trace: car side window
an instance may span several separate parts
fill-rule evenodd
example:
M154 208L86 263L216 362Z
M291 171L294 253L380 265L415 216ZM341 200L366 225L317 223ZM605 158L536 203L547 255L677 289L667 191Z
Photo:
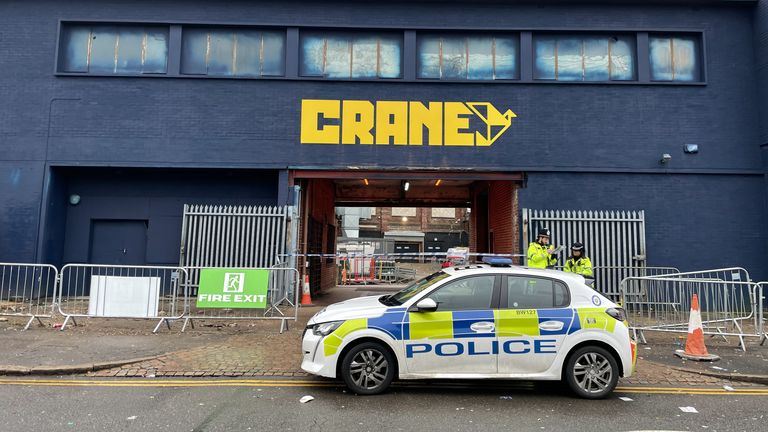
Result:
M464 278L447 284L439 288L428 296L436 302L438 306L437 311L478 310L490 309L492 304L495 275L483 275Z
M550 279L533 277L517 276L508 276L506 285L507 295L507 309L540 309L564 307L568 306L570 300L567 287L561 282Z

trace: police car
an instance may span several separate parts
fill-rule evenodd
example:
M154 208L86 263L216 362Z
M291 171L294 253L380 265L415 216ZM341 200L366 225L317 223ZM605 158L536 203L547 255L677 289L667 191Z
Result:
M394 294L358 298L330 305L312 316L304 333L302 369L312 374L332 378L341 377L349 388L357 394L369 395L384 392L394 379L497 379L564 380L579 397L595 399L607 396L616 387L619 376L627 377L632 374L636 360L636 344L630 334L624 310L587 285L582 276L557 271L511 266L510 260L495 258L484 264L447 268L424 278Z

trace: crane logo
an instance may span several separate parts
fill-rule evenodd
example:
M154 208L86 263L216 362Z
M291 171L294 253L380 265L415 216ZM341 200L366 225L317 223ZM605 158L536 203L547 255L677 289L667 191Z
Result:
M491 103L485 102L467 102L466 104L472 112L482 120L485 124L487 129L484 136L480 131L475 131L475 146L490 146L510 127L512 120L517 115L509 109L503 114L494 107Z
M422 146L465 146L488 147L494 144L510 127L516 115L511 109L501 112L491 102L441 102L342 100L304 99L301 105L301 144Z

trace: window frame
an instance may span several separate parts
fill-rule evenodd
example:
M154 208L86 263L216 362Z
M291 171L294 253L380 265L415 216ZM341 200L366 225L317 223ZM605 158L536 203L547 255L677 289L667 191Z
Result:
M493 289L491 299L491 307L487 309L487 310L498 310L501 304L500 300L501 294L501 280L504 274L496 273L486 273L482 274L476 274L463 276L451 279L444 280L439 284L423 294L408 307L408 312L418 312L416 305L422 300L428 297L439 290L449 285L469 278L493 276L494 280ZM462 311L467 310L486 310L486 309L461 309ZM439 304L437 312L453 312L451 311L439 310Z
M553 82L573 84L583 84L587 83L598 84L636 83L640 81L639 38L639 32L615 31L591 31L576 30L578 31L533 32L531 40L531 60L532 78L535 83ZM603 38L608 41L608 80L584 80L586 67L583 59L586 55L584 51L584 40L591 38ZM558 44L559 40L569 38L581 42L582 67L581 72L582 80L558 80ZM612 63L610 53L610 41L613 37L630 39L629 44L633 56L632 69L632 79L611 79L611 67ZM536 78L536 45L538 38L555 40L554 78Z
M501 288L500 305L500 309L507 310L527 310L531 308L509 308L509 300L508 279L511 278L520 278L518 277L549 280L553 282L553 284L560 284L565 287L566 299L565 306L554 306L555 298L555 291L553 290L552 304L553 306L548 308L536 308L539 309L566 309L571 308L572 298L569 285L566 282L556 278L534 275L504 274L501 283L502 290Z
M55 48L54 71L54 75L73 76L108 77L145 77L150 78L165 77L168 75L171 64L172 53L171 48L171 27L168 23L163 23L136 21L126 22L104 21L87 20L81 21L66 21L60 20L58 24ZM144 29L144 37L147 37L147 30L150 28L162 29L166 35L166 47L165 72L120 72L116 72L66 71L63 69L64 59L62 52L65 51L63 46L66 40L65 34L69 29L84 27L89 29L89 37L92 37L94 27L122 29ZM90 58L91 54L90 49L91 43L89 42L89 51L86 55ZM87 63L87 68L90 69L91 63L89 59Z
M647 34L647 53L648 77L649 83L656 85L660 84L673 85L686 85L706 84L706 72L707 68L704 32L690 31L649 31ZM652 66L650 58L651 50L651 39L655 37L673 39L677 37L685 37L694 39L695 43L695 51L697 63L697 69L698 79L689 81L675 80L655 80L652 76Z
M406 65L406 52L405 47L406 43L405 32L401 29L380 29L362 28L358 29L340 28L327 29L308 27L299 27L297 52L298 60L298 79L311 79L325 81L353 81L357 82L364 81L402 81L406 75L405 69ZM327 69L323 74L317 75L301 74L304 53L302 41L308 36L323 36L325 49L327 52L328 36L334 36L345 37L349 38L350 44L349 65L350 77L326 77ZM357 78L353 76L354 66L354 40L365 37L377 38L377 65L376 76L362 77ZM381 70L379 66L381 59L381 40L382 36L393 36L400 39L400 73L398 77L379 77Z
M178 73L180 77L200 77L226 79L253 79L282 78L286 76L287 64L286 64L288 48L286 31L279 28L273 28L258 26L239 26L191 25L180 25L181 34L179 42L180 46L177 58L179 66ZM260 75L233 75L210 73L197 73L183 72L184 60L185 34L188 30L190 35L196 31L200 32L203 31L209 34L216 32L229 32L236 33L240 31L246 32L250 31L254 32L258 32L261 41L259 62L260 68ZM264 32L282 33L283 37L282 63L283 69L280 75L264 74Z
M487 30L479 30L463 31L451 29L442 31L417 31L414 50L415 82L424 82L463 83L516 83L522 81L523 48L522 31L516 30L505 30L501 31ZM506 35L516 38L515 78L502 78L480 79L460 78L446 78L442 77L443 69L443 58L442 54L443 50L443 40L446 38L465 38L465 71L467 76L469 76L469 46L468 39L471 37L487 37L495 39L493 45L495 48L496 42L496 37ZM437 77L419 77L419 70L421 59L419 49L421 39L426 37L436 38L440 40L440 46L438 56L438 70L441 76ZM493 60L494 68L492 72L495 76L496 53L494 47L493 56Z
M322 81L329 82L378 82L419 83L427 85L435 85L456 83L475 84L595 85L687 86L708 86L707 32L705 28L689 28L669 27L665 28L621 27L608 29L604 28L523 27L515 28L497 26L482 28L467 26L460 26L448 28L435 26L417 26L399 27L376 25L363 27L352 24L341 24L330 27L301 25L287 22L239 21L159 20L141 20L99 19L72 17L58 20L52 74L58 77L123 77L149 79L166 78L242 80ZM166 74L102 74L75 72L65 72L60 69L63 28L68 25L98 25L169 26L167 70ZM182 29L184 26L199 27L226 27L259 28L266 30L280 30L286 32L285 53L285 76L241 77L198 75L182 75L180 71ZM552 33L635 34L637 42L636 53L637 58L636 71L637 79L633 81L573 81L533 80L533 35L540 32ZM403 33L402 63L403 73L401 78L349 79L300 76L299 71L299 34L301 30L319 30L323 29L353 32L373 31ZM422 33L438 33L459 32L485 34L504 33L517 33L519 37L518 80L446 80L417 78L417 36ZM650 80L649 34L684 34L697 36L700 43L699 48L701 64L699 81L654 81Z

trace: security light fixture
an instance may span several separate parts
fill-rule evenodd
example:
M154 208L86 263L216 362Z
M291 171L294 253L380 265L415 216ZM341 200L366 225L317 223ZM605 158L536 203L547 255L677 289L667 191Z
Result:
M684 152L687 154L694 154L698 153L699 149L697 144L685 144L684 147Z
M408 218L405 216L404 215L401 219L402 222L404 223L408 222Z
M363 180L365 185L368 186L369 184L369 182L367 178L364 178Z
M402 186L404 191L406 192L408 191L410 187L410 183L407 181L403 181Z
M78 205L80 203L81 199L80 195L76 194L73 194L69 196L69 203L74 206Z
M666 153L662 154L661 158L659 161L659 163L663 165L668 163L672 158L670 154Z
M436 179L435 186L439 186L441 184L442 180L440 179L438 179L437 181Z

